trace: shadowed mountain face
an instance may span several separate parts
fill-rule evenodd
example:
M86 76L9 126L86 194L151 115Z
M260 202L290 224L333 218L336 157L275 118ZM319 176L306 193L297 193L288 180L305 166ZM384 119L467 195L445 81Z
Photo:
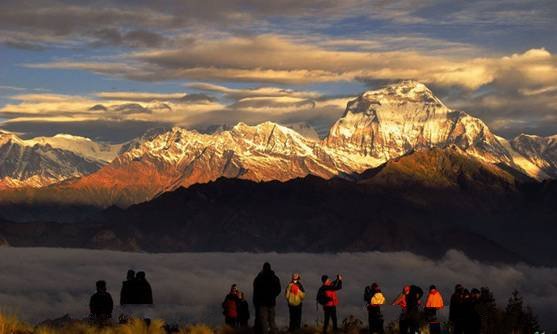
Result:
M408 251L434 258L441 256L450 248L460 249L470 256L479 260L513 262L523 260L534 263L555 263L553 258L543 253L554 254L552 243L542 243L526 247L516 240L521 231L522 240L532 240L529 236L553 235L555 210L552 205L557 197L554 182L521 184L511 174L493 165L480 162L456 148L422 150L397 159L359 175L353 175L348 179L335 178L328 180L310 176L285 182L276 181L259 183L241 179L220 179L214 182L194 185L164 194L152 201L122 209L113 207L81 224L0 224L0 235L12 246L52 246L101 248L163 252L186 251L307 251L312 252L335 251Z

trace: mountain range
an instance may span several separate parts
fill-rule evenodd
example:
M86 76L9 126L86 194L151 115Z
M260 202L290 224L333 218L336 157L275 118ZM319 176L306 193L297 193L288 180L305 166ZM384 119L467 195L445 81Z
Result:
M222 127L211 133L206 133L180 128L153 131L131 142L115 145L95 142L87 138L64 135L23 140L11 133L0 133L0 164L2 168L0 186L0 202L7 203L86 205L105 207L116 205L123 207L150 200L165 192L199 183L205 183L222 177L246 179L259 182L275 180L284 181L308 175L329 179L335 176L349 178L398 157L420 150L456 146L468 155L483 162L501 166L538 180L548 179L557 176L557 137L542 137L522 135L510 140L495 135L484 122L463 112L450 109L424 85L415 81L403 81L377 90L365 92L349 103L342 117L335 122L324 139L317 138L311 128L299 124L291 128L270 122L254 125L240 123L230 128Z
M0 245L101 248L134 251L174 252L179 251L410 251L430 257L439 257L452 247L480 260L557 265L553 255L557 249L552 239L556 232L557 168L557 136L547 137L524 135L508 140L496 135L479 119L447 107L423 84L413 81L404 81L378 90L365 92L348 104L345 112L332 126L327 136L321 139L305 124L280 125L270 122L254 125L216 126L210 131L201 132L177 127L150 130L139 138L120 144L98 143L90 139L69 135L24 139L13 133L0 132L0 163L2 176L0 196Z
M556 215L557 183L552 181L522 183L510 172L495 165L480 161L456 146L418 151L393 159L382 165L347 178L335 177L328 180L311 175L286 181L257 182L235 178L225 178L164 193L153 200L122 209L115 206L89 216L79 223L24 223L0 222L0 240L10 246L73 247L159 252L208 251L276 251L280 252L379 251L409 251L432 258L440 258L450 249L458 249L475 259L492 262L523 262L546 265L557 265L553 255L557 248L551 239L557 230L554 220Z

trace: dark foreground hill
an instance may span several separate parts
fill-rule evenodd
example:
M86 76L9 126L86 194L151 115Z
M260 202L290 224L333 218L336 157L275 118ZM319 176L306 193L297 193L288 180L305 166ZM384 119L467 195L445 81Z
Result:
M557 213L554 203L557 198L555 182L538 183L509 173L496 166L482 163L452 148L416 152L394 160L360 175L326 180L311 176L286 182L270 182L260 183L236 179L222 179L206 184L200 184L163 194L152 201L132 206L127 209L110 208L80 224L54 223L0 223L0 236L11 246L45 246L99 248L159 252L198 251L269 251L288 252L387 251L408 251L434 258L442 256L449 249L458 249L479 260L510 262L523 261L539 264L556 264L553 255L557 249L549 240L557 231L555 220Z

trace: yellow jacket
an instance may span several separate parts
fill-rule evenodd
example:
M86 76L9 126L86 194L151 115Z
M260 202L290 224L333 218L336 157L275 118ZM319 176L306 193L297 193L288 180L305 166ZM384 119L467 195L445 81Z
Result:
M285 292L285 296L289 305L293 306L297 306L301 304L303 300L305 295L301 288L295 283L291 282L287 287Z
M376 292L373 296L370 301L370 305L373 306L383 305L385 303L385 299L384 295L380 292Z

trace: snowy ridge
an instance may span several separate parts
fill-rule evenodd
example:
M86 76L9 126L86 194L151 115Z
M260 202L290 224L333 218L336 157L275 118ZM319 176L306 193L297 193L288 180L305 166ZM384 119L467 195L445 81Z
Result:
M377 162L381 163L416 150L454 145L462 149L468 154L488 163L502 163L538 179L547 178L548 174L540 171L539 165L548 158L544 154L538 163L529 161L533 159L533 152L530 152L530 158L523 157L526 149L516 149L516 145L510 145L501 138L494 135L484 122L463 112L452 110L447 107L424 85L418 82L409 80L394 84L378 90L365 92L356 99L349 102L345 114L332 127L325 141L329 147L334 147L349 154L360 156L360 160L373 159ZM541 144L531 151L541 150Z
M23 140L13 133L3 132L0 135L0 179L0 188L9 188L29 186L30 187L41 187L62 181L72 178L76 178L93 172L99 169L104 163L75 153L69 150L58 148L42 140ZM68 138L62 136L63 140L67 142Z
M49 145L53 147L69 151L92 160L96 160L107 163L113 160L118 154L122 146L122 144L111 145L113 144L98 143L88 138L66 134L58 134L52 137L38 137L25 141L26 145L33 146L36 144L43 145Z
M123 144L113 145L98 143L88 138L63 134L24 140L12 133L0 131L0 183L3 187L42 186L73 178L80 178L72 186L87 188L104 187L111 197L120 198L119 193L139 192L143 196L129 201L147 200L162 192L184 186L211 181L223 176L261 181L278 180L283 181L311 174L325 178L358 173L414 151L455 146L467 154L487 163L506 165L537 179L557 177L557 135L550 137L521 135L510 141L494 135L484 122L463 112L450 109L424 85L415 81L404 81L378 90L368 91L349 102L343 115L331 128L326 138L320 141L314 129L304 123L296 123L285 126L270 122L253 125L239 123L233 127L223 126L210 133L203 133L178 127L148 131L144 136ZM152 102L161 108L167 108L163 104Z

